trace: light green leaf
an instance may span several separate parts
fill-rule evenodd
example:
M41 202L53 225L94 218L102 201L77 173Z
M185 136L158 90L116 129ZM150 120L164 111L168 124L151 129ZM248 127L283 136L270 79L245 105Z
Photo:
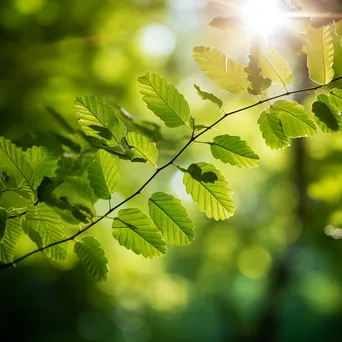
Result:
M319 128L325 133L332 133L342 131L342 118L339 114L338 110L330 103L328 95L323 94L319 94L316 99L312 106L312 110L315 116L315 120Z
M283 130L286 136L293 138L301 137L310 136L314 135L316 131L316 126L314 122L308 115L305 110L303 106L294 101L284 100L277 100L271 107L270 112L276 114L279 118L282 124Z
M139 254L151 258L165 254L167 250L166 244L161 233L150 218L138 209L123 209L118 212L118 216L113 221L113 235L121 245L139 255Z
M116 185L119 179L119 174L117 168L116 162L116 158L109 153L103 150L98 150L96 154L92 163L88 167L88 176L90 183L95 195L99 198L109 200L114 193L116 188Z
M278 51L268 46L262 46L259 51L259 66L261 69L261 74L269 79L275 83L279 83L285 86L290 85L293 78L291 69L286 61L282 57Z
M260 116L258 120L259 127L263 137L265 139L266 145L273 149L280 149L288 147L290 143L290 139L286 135L283 130L283 128L280 120L276 113L272 112L268 113L265 111L263 111Z
M150 216L165 238L168 243L179 245L188 245L195 238L194 225L193 221L189 218L187 213L180 200L162 192L153 193L148 202L150 215Z
M208 100L215 104L220 108L222 108L223 104L222 100L221 100L216 96L213 94L206 92L202 91L198 85L194 84L195 89L196 89L199 96L201 98L204 100Z
M203 162L195 164L191 164L187 170L181 169L184 173L183 182L186 187L187 193L191 195L194 201L198 203L200 210L206 214L208 218L213 218L216 220L223 220L228 218L234 214L235 208L234 202L231 197L232 192L224 178L214 165Z
M6 226L6 225L8 214L7 210L4 208L0 207L0 241L4 233Z
M259 156L253 152L246 142L242 140L237 136L231 136L226 134L214 138L214 142L210 144L212 154L215 158L220 160L225 163L228 163L232 165L236 165L241 168L246 168L257 167L259 164Z
M81 241L77 241L74 246L74 250L77 255L92 277L97 281L107 281L108 265L108 261L102 248L100 244L96 238L91 236L86 236Z
M151 73L147 73L143 76L138 78L138 85L140 93L143 95L143 100L147 105L148 108L166 124L166 126L172 128L184 125L188 125L188 121L190 114L190 107L182 94L172 85L167 83L166 79L163 78L156 74Z
M14 252L16 244L22 234L22 230L19 217L14 217L16 218L11 218L7 220L6 227L4 233L0 242L0 261L4 263L9 263L13 261L14 257Z
M331 104L337 108L340 113L342 112L342 89L337 88L333 88L329 93L329 100Z
M202 71L204 71L214 84L234 94L239 94L247 90L248 83L247 74L244 69L245 68L242 64L233 61L223 54L213 48L213 50L207 47L199 46L201 47L194 47L193 52L193 58L198 64Z
M26 159L23 151L10 141L0 136L0 168L4 171L11 177L15 180L17 187L23 190L30 192L33 198L35 190L34 181L34 172L28 163Z
M106 142L109 146L115 146L120 145L121 140L126 132L126 128L122 121L117 117L113 108L100 97L90 96L79 97L76 98L74 105L74 110L82 129L88 136L96 138Z
M64 231L62 222L59 217L53 209L49 207L44 203L39 203L38 205L29 207L25 217L23 220L23 229L26 234L28 234L32 241L37 244L38 248L42 248L53 243L55 243L65 239ZM67 243L64 242L46 249L43 252L47 257L55 261L66 261L68 253L67 250Z
M56 154L49 151L44 147L33 146L33 147L28 149L25 153L26 159L34 171L34 186L37 188L42 181L44 176L49 177L53 177L57 167L58 158Z
M335 22L335 32L337 36L342 37L342 20L341 20L337 22Z
M156 162L158 158L158 150L155 143L150 142L148 138L137 133L133 132L129 132L126 137L126 140L129 146L132 147L138 156L146 160L154 166L156 166Z
M309 71L309 75L311 80L319 84L328 84L333 79L334 75L333 65L334 59L334 51L333 38L330 31L330 26L326 25L318 28L311 27L306 35L305 40L305 45L303 50L307 55L307 64Z

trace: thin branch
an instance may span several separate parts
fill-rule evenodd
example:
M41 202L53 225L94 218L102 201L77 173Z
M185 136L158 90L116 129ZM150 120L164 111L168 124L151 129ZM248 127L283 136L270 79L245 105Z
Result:
M83 229L71 236L62 240L58 241L37 249L18 258L10 263L0 265L0 270L9 268L14 265L30 256L35 254L44 250L68 241L74 240L75 238L88 230L96 224L105 218L115 210L136 196L140 194L143 189L162 171L169 166L173 164L194 141L201 136L207 132L226 118L231 115L251 109L260 105L276 99L291 95L305 92L314 91L324 87L325 85L317 85L319 86L310 87L293 91L288 91L284 93L262 100L258 102L242 108L227 113L222 117L206 128L201 132L196 135L193 135L183 148L167 163L161 167L157 169L153 175L135 192L130 196L115 206L102 216L101 216L96 220ZM330 83L336 82L342 79L342 75L332 80Z

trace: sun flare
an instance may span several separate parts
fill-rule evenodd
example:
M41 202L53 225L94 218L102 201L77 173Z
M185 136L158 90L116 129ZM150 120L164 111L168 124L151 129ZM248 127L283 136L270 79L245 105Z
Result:
M241 14L245 27L250 34L259 36L267 40L269 36L285 26L287 19L285 14L280 8L278 0L245 0L241 8Z

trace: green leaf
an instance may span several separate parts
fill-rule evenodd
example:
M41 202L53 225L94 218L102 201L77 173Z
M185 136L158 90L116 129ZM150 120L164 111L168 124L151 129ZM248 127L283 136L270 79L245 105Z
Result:
M155 143L150 142L148 138L134 132L129 132L126 137L126 140L129 146L132 147L138 156L146 160L154 166L156 166L156 162L158 158L158 150Z
M119 179L119 174L117 169L116 158L109 153L103 150L98 150L92 163L88 167L88 176L90 183L95 195L99 198L109 200L116 190L116 186Z
M202 71L204 71L214 84L234 94L239 94L247 90L248 82L246 73L243 65L230 59L225 55L214 49L213 50L207 47L199 46L201 47L194 47L193 52L193 58L198 64Z
M228 218L234 214L235 208L234 202L231 197L232 192L224 178L220 173L220 171L216 169L214 165L203 162L195 164L191 164L187 170L181 169L184 173L183 182L186 187L187 193L191 195L194 201L198 203L200 210L206 214L208 218L213 218L216 220L223 220Z
M113 146L120 145L121 140L126 132L126 128L122 121L118 119L113 108L99 97L91 96L85 96L81 97L77 97L74 106L74 111L79 120L78 121L84 131L89 137L93 137L102 141L105 141L108 145Z
M4 263L9 263L13 261L14 257L14 252L16 244L20 237L22 233L21 222L19 217L14 217L16 218L11 218L7 220L6 227L4 233L0 242L0 261Z
M261 69L259 66L260 53L260 49L258 44L253 44L250 50L249 60L250 60L249 66L244 69L248 74L247 80L251 83L248 88L248 92L253 95L259 95L265 90L271 86L272 82L270 78L261 75Z
M331 34L329 26L324 26L317 28L310 28L305 38L305 45L303 50L307 55L307 64L309 71L309 75L311 80L319 84L328 84L333 79L334 75L333 65L334 59L334 51L333 38Z
M164 122L166 126L172 128L184 125L188 125L188 121L190 114L190 107L182 94L172 85L167 83L166 79L163 78L156 74L151 73L147 73L143 76L138 78L139 85L138 83L140 93L143 95L143 100L149 109Z
M342 20L341 20L337 22L335 22L335 34L340 37L342 37Z
M269 79L275 83L283 84L285 87L291 84L293 78L291 69L286 61L282 57L278 51L268 46L262 46L259 51L259 66L261 69L261 74Z
M333 133L338 131L342 131L342 118L339 114L338 110L330 103L328 95L323 94L319 94L316 99L312 106L312 110L315 116L315 120L319 128L325 133Z
M187 213L180 200L162 192L156 192L149 198L148 203L150 216L165 238L168 243L179 245L188 245L195 237L195 233L194 231L195 227L193 221L189 218Z
M329 93L329 100L331 104L337 108L339 112L342 112L342 89L334 88Z
M290 139L286 135L283 130L283 128L280 120L276 113L272 112L268 113L265 111L263 111L260 116L258 120L259 127L263 137L265 139L266 145L273 149L280 149L288 147L290 143Z
M10 141L0 136L0 168L4 171L11 177L15 180L16 186L21 189L30 192L33 197L35 190L34 182L35 180L34 171L30 166L26 159L23 151Z
M6 226L7 219L8 215L7 210L4 208L0 207L0 239L1 239L4 233Z
M123 246L137 254L141 254L145 257L151 258L165 254L167 249L166 244L161 233L150 218L138 209L123 209L118 212L118 216L113 221L113 235L119 242Z
M210 144L212 154L215 158L220 160L225 163L228 163L234 166L236 165L241 168L246 168L257 167L259 164L259 156L253 152L246 142L242 140L237 136L231 136L226 134L214 138L214 142Z
M294 101L284 100L277 100L271 107L270 112L276 114L279 118L282 124L283 131L287 137L294 138L301 137L310 136L314 135L316 131L316 126L314 122L308 115L305 110L303 106Z
M201 98L204 100L208 100L215 104L220 108L222 108L223 104L222 100L221 100L216 96L210 93L202 91L198 85L194 84L195 89L196 89L199 96Z
M65 238L62 221L55 211L44 203L39 203L38 205L29 207L23 222L23 229L26 234L28 234L32 241L37 244L38 248L42 248L53 243L59 242ZM67 250L67 242L61 243L46 249L42 251L47 257L55 261L66 261L68 253Z
M36 189L42 181L44 176L49 177L53 177L57 167L58 158L57 155L49 151L44 147L33 146L33 147L28 149L25 153L26 159L34 171L34 185Z
M77 255L92 277L97 281L107 281L108 265L108 261L102 248L100 244L97 239L91 236L86 236L81 241L77 241L74 246L74 250Z

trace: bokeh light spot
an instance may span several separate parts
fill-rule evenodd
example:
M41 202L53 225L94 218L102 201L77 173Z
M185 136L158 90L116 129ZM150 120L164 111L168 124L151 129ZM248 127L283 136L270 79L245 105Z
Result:
M142 30L140 41L140 45L142 52L148 55L159 56L167 56L171 54L174 50L176 43L176 39L175 35L167 26L158 24L153 24L146 27Z
M272 261L271 257L267 250L259 246L253 246L249 247L245 247L241 252L238 258L238 266L241 273L247 277L253 279L258 279L266 276Z

